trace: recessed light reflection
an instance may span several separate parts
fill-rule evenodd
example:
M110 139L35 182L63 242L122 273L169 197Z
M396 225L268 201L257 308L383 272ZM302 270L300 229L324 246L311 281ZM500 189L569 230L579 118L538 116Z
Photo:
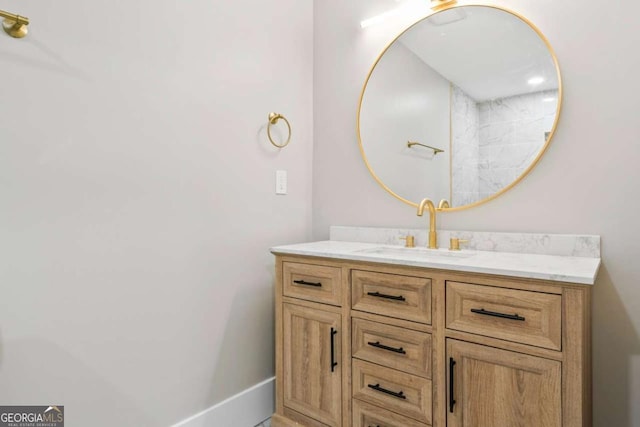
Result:
M364 29L364 28L376 25L393 18L401 17L406 18L414 16L418 14L423 14L430 9L425 4L424 0L406 0L404 1L396 0L397 6L394 8L378 15L364 20L360 22L360 27Z
M528 80L528 84L533 85L538 85L544 82L544 78L539 76L535 76L537 77L533 77Z
M554 97L546 97L541 100L544 102L552 102L556 101L556 98Z
M392 17L401 13L401 8L396 8L380 14L368 19L361 21L360 25L363 29L371 26L379 24Z

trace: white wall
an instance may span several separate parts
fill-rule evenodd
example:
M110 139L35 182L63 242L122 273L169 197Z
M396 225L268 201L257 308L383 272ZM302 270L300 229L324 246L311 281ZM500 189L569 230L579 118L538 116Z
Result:
M312 2L295 0L222 2L162 0L116 1L96 0L16 1L0 0L0 8L31 17L30 36L18 41L0 34L0 275L0 400L1 404L64 404L69 426L168 426L273 375L273 258L267 249L273 245L310 239L312 128ZM294 129L291 145L280 152L268 143L264 127L270 110L287 115ZM275 169L289 171L289 196L274 195Z
M397 41L387 51L373 71L364 94L360 116L360 134L367 161L377 177L399 196L416 203L428 196L437 202L442 199L450 200L450 188L449 107L449 82L425 63L403 44ZM435 156L433 150L419 146L407 147L408 140L440 148L445 151Z
M640 176L638 161L640 157L638 104L640 57L636 54L638 41L637 22L640 4L631 2L602 2L587 0L509 2L500 0L496 4L515 8L537 24L553 45L558 57L564 81L564 104L556 135L543 159L526 179L501 197L474 209L440 215L438 225L443 228L454 229L565 233L590 233L602 235L603 264L593 295L593 357L595 426L640 426L638 403L640 399L637 376L640 351L640 248L636 238L640 233L638 183ZM369 175L359 155L355 131L357 100L368 69L384 46L410 19L359 31L359 21L396 6L393 0L314 1L314 170L313 219L314 239L327 238L329 225L352 225L426 227L426 220L415 216L415 209L396 200L381 189Z

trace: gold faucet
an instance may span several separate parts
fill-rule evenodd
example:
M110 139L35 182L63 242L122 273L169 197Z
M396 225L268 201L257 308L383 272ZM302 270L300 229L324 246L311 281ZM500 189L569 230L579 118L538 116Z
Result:
M437 244L436 221L436 209L433 203L430 199L426 198L420 202L417 212L418 217L423 215L425 206L428 207L429 211L430 218L429 223L429 239L428 248L433 249L437 249Z

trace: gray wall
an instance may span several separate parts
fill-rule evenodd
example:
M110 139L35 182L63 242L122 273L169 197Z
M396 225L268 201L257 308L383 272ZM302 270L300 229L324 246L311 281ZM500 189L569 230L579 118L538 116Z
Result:
M182 1L172 0L110 1L104 0L0 1L0 8L31 17L30 36L18 41L0 34L0 370L0 404L65 404L69 426L168 426L273 375L273 258L267 249L272 245L307 240L311 237L312 76L312 2L295 0ZM270 110L287 115L295 132L290 146L280 152L268 143L264 127ZM289 171L289 196L275 196L275 169Z
M568 1L531 1L514 3L501 0L495 3L518 10L536 23L553 45L559 60L564 80L564 104L557 133L542 161L524 181L494 201L470 210L439 215L439 227L451 229L569 233L589 233L601 235L603 263L593 297L593 336L594 414L596 426L640 426L640 252L639 189L640 129L638 96L640 92L637 17L640 13L640 4L631 2ZM369 175L359 155L355 130L358 96L369 68L383 47L409 21L388 23L360 31L359 21L396 6L396 2L389 0L325 0L314 2L314 134L313 221L314 239L327 238L329 225L352 225L426 227L426 220L416 217L414 209L396 200L381 189Z

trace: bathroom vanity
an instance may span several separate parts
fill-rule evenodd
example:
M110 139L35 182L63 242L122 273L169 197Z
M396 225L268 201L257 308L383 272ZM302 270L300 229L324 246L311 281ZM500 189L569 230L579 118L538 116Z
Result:
M356 427L491 426L591 426L590 304L591 288L600 263L599 256L566 256L469 250L455 251L410 248L374 243L331 241L275 247L276 263L276 410L272 423L276 426L352 426Z
M276 409L273 426L412 427L591 427L590 292L600 264L598 236L537 235L493 233L443 232L436 229L436 213L469 209L494 199L518 184L540 160L558 127L563 85L557 59L544 35L524 16L496 5L456 4L455 0L433 0L431 14L421 17L389 43L373 64L360 95L356 127L360 151L371 176L386 192L417 210L419 216L429 207L429 231L332 228L330 241L276 247L271 250L276 256ZM409 243L417 241L415 249L398 246L401 237ZM460 239L469 240L463 251L458 251Z

